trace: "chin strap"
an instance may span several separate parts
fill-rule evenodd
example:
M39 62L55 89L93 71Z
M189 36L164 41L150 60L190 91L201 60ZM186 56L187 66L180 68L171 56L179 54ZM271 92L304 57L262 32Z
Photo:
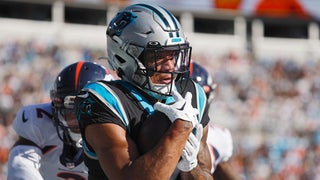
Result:
M72 143L65 143L64 141L63 147L63 151L61 155L60 156L60 162L66 167L70 169L74 168L83 162L83 150L81 147L77 147L75 142L73 140ZM63 138L66 139L71 139L70 135L65 133L64 132ZM68 136L70 137L67 137Z

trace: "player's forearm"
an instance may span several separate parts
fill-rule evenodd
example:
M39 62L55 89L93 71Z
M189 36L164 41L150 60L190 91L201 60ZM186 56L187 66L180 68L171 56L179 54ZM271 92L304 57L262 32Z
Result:
M136 173L137 179L141 178L146 179L169 179L173 172L176 167L179 160L187 139L192 130L192 124L189 122L183 121L177 120L179 121L174 122L161 140L157 145L157 146L150 151L145 154L132 163L132 173Z
M209 170L205 168L204 169L202 168L198 165L198 166L189 172L181 172L180 175L180 179L183 180L209 180L214 179L210 171L211 170Z
M86 128L86 138L97 154L101 166L107 176L111 179L156 179L154 178L163 179L169 179L177 165L186 142L192 130L192 126L191 122L181 121L183 120L177 120L171 125L157 145L143 155L139 154L136 142L133 141L120 126L109 123L101 125L91 125ZM103 139L96 137L104 137Z
M230 163L231 162L223 162L219 163L215 171L214 172L213 176L218 179L233 180L240 180L240 176L238 176L236 172L232 167Z
M170 175L171 175L176 167L186 143L186 141L188 138L192 130L192 124L189 122L178 120L172 124L170 128L167 132L162 140L159 144L154 150L156 150L152 153L159 153L160 157L164 157L165 158L163 162L165 164L158 164L160 168L161 166L166 167L171 170L170 171ZM163 169L164 173L166 173L167 169Z

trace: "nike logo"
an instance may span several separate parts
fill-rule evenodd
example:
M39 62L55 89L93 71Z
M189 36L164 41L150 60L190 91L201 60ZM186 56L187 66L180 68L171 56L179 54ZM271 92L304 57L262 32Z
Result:
M25 117L25 111L23 111L22 118L22 120L24 123L28 121L28 118Z
M186 101L182 106L181 108L177 108L177 110L181 110L179 111L183 110L186 104Z

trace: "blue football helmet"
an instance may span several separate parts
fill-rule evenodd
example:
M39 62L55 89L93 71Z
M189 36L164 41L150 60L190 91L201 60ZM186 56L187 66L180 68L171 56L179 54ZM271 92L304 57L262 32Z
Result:
M52 88L50 91L50 95L52 103L53 119L55 124L57 128L59 137L64 141L73 141L67 138L63 138L64 135L61 135L59 129L62 129L65 134L70 130L73 131L72 127L68 127L66 123L67 119L66 114L74 114L74 101L77 94L87 83L91 81L102 80L106 78L107 74L106 69L102 66L92 62L79 61L68 66L63 69L56 78Z

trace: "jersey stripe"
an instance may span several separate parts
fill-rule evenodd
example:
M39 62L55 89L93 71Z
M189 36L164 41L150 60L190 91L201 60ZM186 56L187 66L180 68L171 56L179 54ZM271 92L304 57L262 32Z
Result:
M144 4L138 4L138 5L148 9L154 12L157 17L159 17L160 21L161 19L167 29L170 29L169 36L171 38L173 37L173 33L171 31L175 29L172 29L169 22L168 21L162 13L152 6Z
M84 140L82 140L82 146L84 150L84 153L89 157L93 159L98 160L98 158L96 154L97 153L92 152L87 146Z
M136 88L129 83L125 81L117 80L119 81L115 81L120 84L121 84L121 86L127 89L136 99L141 105L148 114L151 115L154 111L153 105L143 96L138 92Z
M199 114L198 121L200 122L204 113L205 109L206 101L206 96L201 86L197 83L193 82L196 88L196 94L198 94L197 99L197 105L200 111Z
M95 83L90 83L85 86L84 90L86 90L91 93L96 97L105 105L115 114L120 118L123 123L128 129L129 131L129 121L127 117L126 113L122 104L119 98L113 90L103 83L101 82L93 82Z
M180 37L179 30L178 32L179 27L176 21L176 18L173 16L174 15L167 10L168 9L162 8L170 17L171 19L174 24L175 29L178 30L176 32L176 36L179 37Z

